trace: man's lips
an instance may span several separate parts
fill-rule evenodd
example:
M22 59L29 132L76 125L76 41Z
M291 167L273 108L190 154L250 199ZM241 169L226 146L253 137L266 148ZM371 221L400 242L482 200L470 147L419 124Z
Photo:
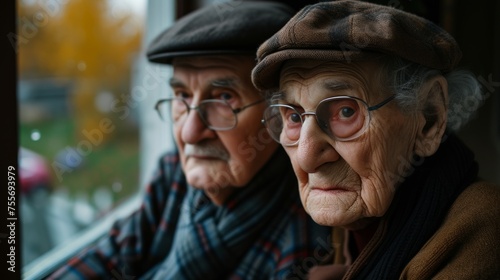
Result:
M191 158L203 160L221 160L226 161L229 159L229 155L223 147L215 145L201 144L195 145L191 145L187 144L184 148L185 157L188 159Z
M187 158L191 158L201 160L223 160L220 157L207 155L201 155L191 154L187 156Z

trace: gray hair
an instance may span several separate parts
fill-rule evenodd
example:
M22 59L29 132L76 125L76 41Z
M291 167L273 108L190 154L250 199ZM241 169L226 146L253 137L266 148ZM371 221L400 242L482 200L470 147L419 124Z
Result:
M476 111L483 103L484 99L479 82L471 72L464 70L454 70L444 75L438 70L433 69L397 58L390 58L384 63L389 75L389 83L396 95L395 99L403 111L408 112L415 112L423 109L426 119L432 119L433 110L428 108L421 108L426 105L422 101L419 92L422 85L429 79L439 75L443 75L448 83L449 102L448 107L447 126L447 130L456 131L471 119Z

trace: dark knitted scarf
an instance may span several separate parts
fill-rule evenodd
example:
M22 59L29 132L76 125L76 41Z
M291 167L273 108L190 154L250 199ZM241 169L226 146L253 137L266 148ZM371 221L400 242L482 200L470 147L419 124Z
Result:
M357 275L355 279L398 279L403 269L439 227L451 205L463 190L477 179L478 166L474 159L474 155L455 135L448 135L436 153L432 156L419 161L420 166L415 166L415 170L400 186L395 196L393 203L388 211L387 217L388 221L386 234L380 246L368 259L361 272Z

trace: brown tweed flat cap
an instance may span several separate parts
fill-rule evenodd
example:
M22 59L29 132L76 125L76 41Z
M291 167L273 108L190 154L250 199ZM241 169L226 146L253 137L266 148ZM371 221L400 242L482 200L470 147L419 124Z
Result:
M297 11L282 3L266 1L234 1L214 4L199 9L181 18L170 27L157 36L148 47L147 56L149 61L158 63L171 64L173 57L218 54L255 54L259 45L280 29Z
M279 76L282 64L287 60L299 58L321 60L343 61L348 62L361 59L381 53L396 56L432 68L444 71L449 71L457 65L462 55L456 41L444 30L428 20L412 14L391 7L355 0L340 0L331 2L322 2L304 7L278 32L261 45L257 52L258 62L252 73L252 79L256 87L261 90L278 87L279 81Z

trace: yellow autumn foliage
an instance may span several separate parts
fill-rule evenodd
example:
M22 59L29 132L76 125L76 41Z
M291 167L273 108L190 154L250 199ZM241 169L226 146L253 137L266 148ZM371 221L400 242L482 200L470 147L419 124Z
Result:
M135 59L139 52L142 34L142 20L131 12L113 12L106 0L17 0L18 24L16 40L18 47L18 62L19 78L24 79L45 79L68 80L73 84L71 95L74 115L77 122L77 133L83 129L90 130L98 127L99 121L105 117L105 113L99 111L96 105L96 96L101 92L110 92L117 98L128 94L130 82L130 72Z

